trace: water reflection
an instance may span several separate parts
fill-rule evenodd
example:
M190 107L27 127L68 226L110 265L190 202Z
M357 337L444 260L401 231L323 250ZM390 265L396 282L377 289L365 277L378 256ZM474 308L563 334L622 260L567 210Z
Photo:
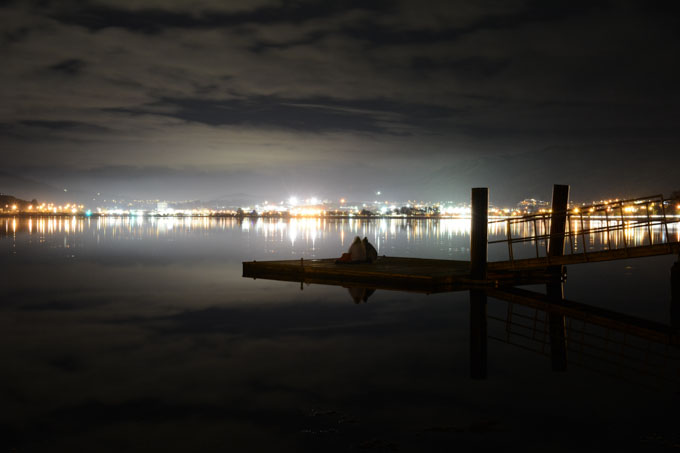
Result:
M553 371L564 371L568 363L594 371L648 386L663 388L680 388L680 331L666 324L659 323L613 311L577 303L572 301L550 302L547 296L532 291L512 289L508 290L493 290L491 296L502 301L488 317L490 324L489 338L552 358ZM561 319L562 341L555 342L554 327L556 318Z
M583 446L645 450L647 439L676 441L677 419L663 415L678 410L677 386L651 391L585 368L571 366L567 373L552 373L548 359L506 341L489 343L487 381L469 380L469 305L466 293L424 295L370 290L370 284L354 289L311 285L301 292L298 283L241 279L242 260L336 257L354 236L368 237L386 255L467 259L469 239L467 221L341 220L284 221L192 218L16 218L0 218L0 279L3 372L0 376L1 444L9 451L330 451L438 451L512 448L530 441L527 450L582 450ZM613 277L623 276L622 264L584 289L595 298L611 297L613 309L627 297L639 307L641 301L668 301L668 260L647 261L624 277L632 282L621 291ZM548 351L543 314L514 301L507 326L508 302L490 301L488 334L513 340L536 336L541 351ZM633 342L632 336L588 324L572 313L567 318L568 360L579 360L580 337L619 338L612 348ZM615 429L602 431L603 420ZM659 357L649 355L651 368ZM641 346L657 351L658 344ZM590 350L583 341L584 358Z
M113 237L136 238L179 236L211 231L239 231L259 238L266 244L278 244L287 242L292 246L302 243L314 250L317 242L338 238L340 247L344 248L354 236L368 237L375 244L379 254L389 254L390 250L384 246L395 241L403 241L414 245L436 247L452 256L468 252L466 242L470 232L470 219L382 219L376 220L354 219L292 218L287 220L262 218L158 217L108 217L88 218L74 217L5 217L0 219L0 237L14 236L22 234L45 236L58 234L71 235L89 233ZM614 220L590 219L583 222L573 218L567 229L568 233L565 247L574 253L586 250L614 249L622 247L680 241L680 228L677 223L647 226ZM532 222L516 223L497 222L489 224L489 241L507 238L509 229L511 237L528 239L521 247L514 246L515 259L534 253L544 254L547 249L547 240L533 240L537 236L545 235L549 230L549 220L538 218ZM507 259L504 246L490 249L490 258ZM582 230L596 230L583 236ZM609 232L606 228L616 229L624 225L622 229Z
M368 302L368 298L377 290L374 288L361 287L355 286L346 287L352 300L357 304L364 303Z

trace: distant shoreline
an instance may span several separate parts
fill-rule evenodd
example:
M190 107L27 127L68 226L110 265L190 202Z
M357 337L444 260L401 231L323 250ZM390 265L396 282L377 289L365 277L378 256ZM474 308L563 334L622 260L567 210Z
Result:
M203 215L199 214L189 215L182 214L160 215L103 214L94 213L89 215L78 213L74 214L60 213L43 214L29 213L0 213L0 218L20 218L24 219L35 218L66 218L93 219L109 218L114 219L164 219L193 218L202 219L206 218L243 220L248 219L298 220L303 219L317 219L342 220L347 219L372 220L391 219L414 220L437 220L460 219L470 219L470 216L425 215L412 215L406 216L396 215L376 215L372 216L352 215L295 216L257 215L245 215L217 214ZM523 216L505 216L489 215L488 218L496 220L505 219L521 218ZM632 215L628 214L623 216L626 219L647 218L643 215ZM604 219L607 217L600 215L584 215L584 218L595 219ZM666 218L680 218L680 214L666 214ZM651 218L657 218L661 216L654 214ZM547 218L551 217L546 213Z
M52 218L56 217L65 218L71 218L73 217L86 219L99 218L134 218L155 219L178 218L222 218L245 219L276 219L280 220L301 219L411 219L469 219L471 216L421 215L398 216L392 215L375 215L371 216L361 215L334 215L300 216L256 215L211 214L207 215L196 214L190 215L183 214L161 215L103 214L94 213L90 215L79 213L74 214L64 213L0 213L0 218Z

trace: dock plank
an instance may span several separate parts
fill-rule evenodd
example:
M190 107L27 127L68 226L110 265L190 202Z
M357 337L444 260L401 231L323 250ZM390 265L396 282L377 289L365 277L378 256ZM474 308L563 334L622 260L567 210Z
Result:
M363 286L380 289L390 289L421 292L431 292L450 291L458 289L466 289L472 282L469 277L470 265L468 261L436 260L401 257L381 257L374 263L346 264L336 264L335 259L293 260L253 262L243 262L243 277L271 279L275 280L348 286Z
M473 280L470 276L470 261L428 259L401 257L380 257L376 263L346 264L336 264L334 259L263 261L243 262L243 277L340 286L358 286L370 288L427 293L457 291L480 287L497 286L507 284L545 282L545 276L542 272L521 273L502 271L490 273L486 280Z

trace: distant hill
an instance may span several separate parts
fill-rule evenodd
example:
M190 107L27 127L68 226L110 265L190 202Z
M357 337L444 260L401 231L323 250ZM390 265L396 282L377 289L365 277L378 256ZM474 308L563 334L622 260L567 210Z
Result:
M74 201L74 194L65 192L53 186L20 176L9 174L4 172L0 172L0 194L11 194L19 199L26 199L30 200L34 198L47 202L60 203L65 202Z
M17 210L27 210L29 205L36 205L39 203L35 198L29 201L17 198L14 196L2 193L0 193L0 212L4 211L6 212L12 210L13 206L17 206Z
M205 203L205 205L217 208L231 208L235 209L239 207L253 205L261 201L258 197L241 192L235 192L237 193L224 194Z

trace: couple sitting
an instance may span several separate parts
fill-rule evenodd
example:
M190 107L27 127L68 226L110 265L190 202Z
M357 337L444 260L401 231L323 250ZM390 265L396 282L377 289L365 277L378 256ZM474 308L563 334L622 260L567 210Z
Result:
M341 257L335 261L336 264L343 263L372 263L376 261L378 256L376 250L366 237L362 240L356 235L349 249L348 253L343 253Z

